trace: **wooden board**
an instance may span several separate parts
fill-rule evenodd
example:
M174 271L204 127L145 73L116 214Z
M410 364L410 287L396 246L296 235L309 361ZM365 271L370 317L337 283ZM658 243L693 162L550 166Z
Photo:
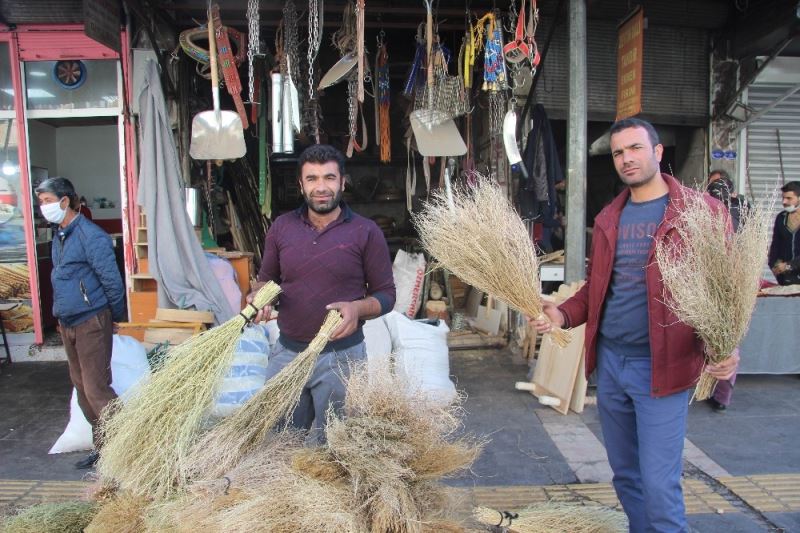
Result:
M186 340L194 335L194 330L191 328L147 328L144 333L144 342L156 344L168 342L171 345L176 345Z
M208 311L200 311L177 309L157 308L155 318L162 321L183 322L198 322L210 324L214 322L214 316L212 312Z
M586 395L588 384L585 374L585 347L582 352L571 399L569 407L574 412L579 413L583 412L586 401ZM582 327L585 333L585 326L581 326Z
M570 343L562 349L546 335L542 340L540 349L532 381L537 389L537 396L546 395L560 399L560 405L551 407L563 414L567 414L572 397L578 370L583 354L583 330L584 326L570 330L573 334Z

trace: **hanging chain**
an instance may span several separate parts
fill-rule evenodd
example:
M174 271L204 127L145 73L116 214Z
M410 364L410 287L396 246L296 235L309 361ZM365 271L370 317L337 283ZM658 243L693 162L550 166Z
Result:
M246 17L248 24L248 45L247 49L248 69L248 98L250 102L254 102L254 57L260 54L260 25L259 0L248 0L247 5Z
M314 70L314 62L321 45L323 21L323 15L324 13L322 3L325 0L309 0L308 19L308 49L307 53L308 71L308 94L309 96L308 107L311 119L310 121L311 133L317 143L320 141L319 133L320 111L318 103L316 100L314 87L315 83Z
M357 132L357 105L356 101L357 95L357 76L351 74L348 78L348 94L347 98L348 108L348 131L351 139L355 139Z
M322 34L320 30L322 25L322 21L320 0L309 0L308 21L308 50L307 54L308 70L309 88L308 92L310 101L315 99L314 82L314 63L321 44Z
M284 28L284 51L288 61L288 73L295 85L299 85L300 81L299 43L298 26L297 11L294 0L287 0L283 8Z

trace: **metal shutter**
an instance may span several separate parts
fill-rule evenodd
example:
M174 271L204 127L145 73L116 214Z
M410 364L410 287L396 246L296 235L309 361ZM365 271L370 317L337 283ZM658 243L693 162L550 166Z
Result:
M747 176L749 180L746 194L760 204L776 200L775 212L781 209L778 189L781 185L780 164L776 131L780 131L785 181L800 180L800 93L795 93L749 126L747 130ZM794 84L790 83L780 84L753 84L748 89L748 105L756 111L763 108L785 93Z
M708 122L709 53L707 31L703 29L668 26L652 26L645 31L643 98L643 114L657 123L706 127ZM587 83L589 120L613 121L616 111L617 30L614 22L589 19L587 31ZM561 25L554 36L536 92L535 99L546 107L551 118L565 118L568 110L568 33L566 25ZM536 33L541 43L545 37L552 22L551 18L545 20Z

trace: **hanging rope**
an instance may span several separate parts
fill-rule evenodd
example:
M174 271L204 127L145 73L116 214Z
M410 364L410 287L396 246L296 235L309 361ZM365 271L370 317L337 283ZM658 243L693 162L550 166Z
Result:
M379 48L377 52L376 59L377 91L375 96L379 106L379 125L380 153L380 162L387 163L391 161L391 142L390 119L390 81L388 65L388 53L385 43L379 37Z

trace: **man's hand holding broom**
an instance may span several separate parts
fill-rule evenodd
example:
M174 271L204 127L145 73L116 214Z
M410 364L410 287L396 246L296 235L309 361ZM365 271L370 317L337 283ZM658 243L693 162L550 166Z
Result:
M543 315L534 318L526 315L527 322L531 326L540 334L549 333L555 328L565 328L566 320L564 315L555 304L548 302L543 302Z
M737 347L730 356L717 363L707 363L704 368L704 371L717 380L728 380L735 374L740 360L739 350Z

